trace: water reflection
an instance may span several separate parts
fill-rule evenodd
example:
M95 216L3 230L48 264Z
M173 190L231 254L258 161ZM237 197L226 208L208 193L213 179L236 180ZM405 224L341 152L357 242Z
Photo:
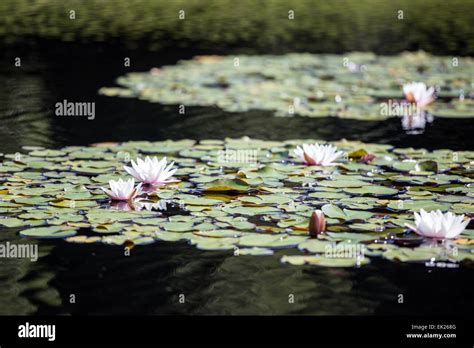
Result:
M9 73L2 73L0 88L0 130L2 149L5 143L10 147L15 147L17 152L23 144L23 138L28 138L31 145L42 143L44 139L54 138L54 132L51 125L52 121L45 106L48 102L44 77L30 72L26 72L21 69L17 69L17 71Z
M431 123L434 121L434 117L430 113L423 111L417 113L411 114L406 114L402 116L402 121L401 121L403 129L409 134L413 135L422 134L425 130L427 123Z
M312 266L298 266L282 265L279 260L289 250L279 250L275 256L254 257L250 256L233 256L232 252L205 252L183 243L170 243L162 242L133 248L129 256L125 256L122 247L97 244L79 244L56 241L49 243L42 241L38 263L13 259L0 269L2 284L0 291L0 314L143 314L167 315L174 314L297 314L316 315L395 314L414 315L418 313L445 315L467 314L474 310L472 301L468 301L471 289L465 286L465 279L471 276L472 270L465 268L453 269L431 268L415 264L404 264L374 259L372 263L357 269L337 269ZM403 294L406 300L402 305L398 302L399 294ZM439 301L447 297L451 301ZM76 301L70 302L72 294Z
M0 261L0 315L26 315L33 314L44 307L56 307L61 306L62 302L61 297L57 289L49 284L56 274L54 270L44 263L44 259L54 250L54 245L45 242L41 243L36 240L19 238L15 231L6 232L2 231L0 241L4 245L8 242L11 244L20 245L24 244L33 245L38 245L38 260L34 261L29 258L3 257Z
M142 199L138 199L133 201L113 201L110 203L110 207L117 210L126 211L138 211L142 210L155 211L167 211L170 201L165 200L161 200L157 202L153 202Z
M247 256L233 256L232 252L210 252L200 251L184 243L158 243L134 248L130 256L124 256L123 248L98 245L77 245L64 243L49 259L50 267L56 270L57 275L53 283L65 298L73 292L79 300L73 305L64 301L63 307L58 309L68 313L107 314L152 314L247 315L294 314L337 315L374 314L386 296L393 298L401 290L388 279L374 275L376 268L346 269L337 269L314 267L299 267L282 265L279 260L287 251L283 250L272 256L255 257ZM384 289L379 293L372 291L376 288ZM67 268L61 267L66 262Z
M189 299L200 298L201 304L192 312L198 314L214 313L219 314L252 315L264 314L269 315L307 314L324 315L361 315L374 314L379 302L376 296L369 298L360 295L355 280L355 276L358 270L352 269L342 269L299 267L278 265L279 259L286 252L278 252L276 257L258 257L258 262L251 261L251 257L244 256L236 257L227 257L214 271L212 275L213 281L198 294L192 294Z

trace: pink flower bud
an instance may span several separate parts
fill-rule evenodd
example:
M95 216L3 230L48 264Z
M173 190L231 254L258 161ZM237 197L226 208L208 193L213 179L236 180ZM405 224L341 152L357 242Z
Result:
M367 154L361 157L361 162L366 163L366 164L370 162L376 158L377 157L373 154Z

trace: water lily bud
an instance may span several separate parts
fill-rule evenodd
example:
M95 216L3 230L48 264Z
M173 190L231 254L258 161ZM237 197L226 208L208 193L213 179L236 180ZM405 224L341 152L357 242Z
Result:
M366 163L366 164L370 162L376 158L377 157L373 154L367 154L361 157L361 162Z
M324 232L326 227L326 223L324 213L320 210L315 210L312 215L310 219L309 226L309 233L312 238L316 238L318 234Z

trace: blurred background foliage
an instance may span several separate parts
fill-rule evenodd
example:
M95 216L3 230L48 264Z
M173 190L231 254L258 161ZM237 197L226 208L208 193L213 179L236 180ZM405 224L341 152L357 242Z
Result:
M437 54L474 55L474 28L473 24L474 0L336 0L332 1L304 0L129 0L0 0L0 41L3 47L40 45L46 41L117 44L126 48L159 51L171 48L208 49L219 52L237 49L253 53L281 53L298 51L336 53L351 51L372 51L382 54L392 54L406 50L423 50ZM179 10L185 10L185 20L179 20ZM294 10L294 20L288 20L289 10ZM75 11L75 19L69 19L71 9ZM403 10L403 20L398 20L399 10Z

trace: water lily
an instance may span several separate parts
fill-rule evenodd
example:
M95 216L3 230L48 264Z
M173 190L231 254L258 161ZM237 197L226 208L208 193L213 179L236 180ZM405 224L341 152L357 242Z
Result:
M144 160L137 158L136 162L131 160L132 167L124 166L124 169L137 180L143 183L155 186L159 186L179 182L179 180L168 180L176 171L178 169L172 169L174 162L168 164L165 156L160 162L156 157L151 158L147 156Z
M337 164L333 162L344 153L341 151L337 151L337 147L331 145L309 144L303 144L302 147L298 146L294 151L295 155L300 158L308 165L314 165L327 166Z
M141 188L141 184L138 184L135 188L135 180L132 178L126 181L121 179L117 180L119 181L111 180L109 182L110 189L105 188L101 187L102 190L114 201L130 201L134 198L142 193Z
M414 102L418 107L422 108L433 102L435 98L433 93L435 92L433 87L427 88L426 83L418 82L411 82L413 83L403 84L403 91L408 102L412 103Z
M409 228L418 234L425 237L449 239L457 237L466 227L469 223L471 219L465 219L465 215L456 215L450 212L445 213L443 214L440 210L428 212L421 208L420 213L415 213L415 226L408 224L404 224Z
M324 213L320 210L315 210L312 214L309 224L309 233L311 237L316 238L318 234L319 234L325 231L326 225L325 217Z

